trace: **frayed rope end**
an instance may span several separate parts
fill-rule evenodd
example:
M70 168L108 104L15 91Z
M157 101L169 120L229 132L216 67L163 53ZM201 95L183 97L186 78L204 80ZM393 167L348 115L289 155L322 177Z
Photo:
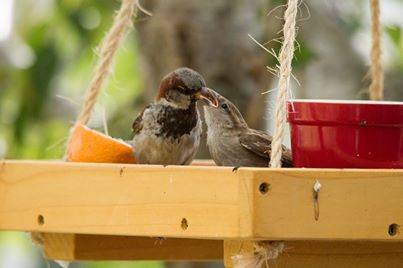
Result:
M285 247L284 242L278 241L262 241L254 244L254 249L253 253L243 254L238 254L231 257L235 268L260 268L265 262L268 268L268 261L277 259L279 255L283 252Z

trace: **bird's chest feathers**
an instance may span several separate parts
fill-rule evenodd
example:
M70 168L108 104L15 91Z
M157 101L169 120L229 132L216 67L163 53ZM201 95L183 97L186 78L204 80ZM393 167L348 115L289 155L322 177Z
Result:
M218 140L216 141L226 140L231 137L235 138L236 137L240 134L239 133L231 128L229 128L223 125L217 125L217 124L213 126L208 126L207 131L208 140Z
M182 136L178 139L169 139L161 137L151 136L144 133L137 135L134 141L135 156L139 163L148 164L177 164L175 165L189 164L193 158L193 157L199 146L201 128L196 127L191 134Z
M153 164L189 164L193 157L199 145L201 132L201 122L195 106L193 110L176 109L169 107L156 105L151 109L147 109L143 115L143 128L141 132L135 136L134 143L136 158L140 163Z
M144 115L143 118L145 127L145 131L149 133L158 137L178 139L184 135L191 134L192 130L197 126L199 119L199 115L195 105L191 105L188 109L182 109L170 106L164 103L154 105L153 109L149 109Z
M239 144L239 133L230 129L223 128L219 127L209 127L207 131L207 143L209 147L209 148L214 149L222 147L221 145L224 144L231 146L238 146Z

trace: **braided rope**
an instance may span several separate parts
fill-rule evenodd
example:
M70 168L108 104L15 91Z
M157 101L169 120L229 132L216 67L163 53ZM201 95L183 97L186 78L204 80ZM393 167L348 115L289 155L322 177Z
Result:
M82 110L76 121L75 125L71 128L67 143L64 159L66 160L70 152L71 134L76 126L80 124L87 124L89 120L98 95L104 83L110 72L114 56L123 38L124 33L126 29L131 23L132 18L136 11L137 0L123 0L121 7L116 16L112 27L107 34L101 45L100 56L93 80L91 81L86 93L85 102ZM31 232L31 237L33 242L39 245L43 245L43 236L38 232Z
M95 104L100 91L107 78L110 73L114 56L123 38L125 31L132 23L132 16L136 13L137 1L135 0L123 0L121 7L116 16L113 25L106 35L101 45L98 64L97 63L95 74L87 89L83 108L70 132L78 125L87 124L91 116L93 108ZM67 159L70 151L71 134L68 139L64 159Z
M287 8L284 15L285 21L283 29L284 35L284 41L280 52L279 59L280 66L279 75L278 92L276 110L276 124L272 143L272 147L270 159L271 159L269 166L273 168L277 168L281 167L282 146L282 142L284 135L284 130L286 122L286 102L288 98L288 93L292 67L291 65L294 54L294 45L296 33L296 29L295 29L298 6L298 0L289 0Z
M380 13L380 9L379 0L371 0L370 4L371 6L371 13L372 25L371 29L372 37L371 60L372 61L371 66L371 77L372 81L370 87L370 96L371 100L375 100L378 101L383 99L383 75L381 61L381 55L382 51L381 46L381 34Z
M286 104L292 67L291 65L294 53L294 45L296 32L295 28L298 5L298 0L288 0L288 5L284 15L285 21L283 29L284 35L284 41L280 53L279 60L280 64L279 77L278 93L276 111L276 125L272 145L270 167L276 168L281 167L282 141L284 134L284 129L286 121ZM263 263L267 264L268 260L275 259L281 254L284 249L284 243L280 241L275 242L265 241L255 242L253 254L249 255L245 255L241 254L233 256L234 267L239 268L254 268L261 267Z

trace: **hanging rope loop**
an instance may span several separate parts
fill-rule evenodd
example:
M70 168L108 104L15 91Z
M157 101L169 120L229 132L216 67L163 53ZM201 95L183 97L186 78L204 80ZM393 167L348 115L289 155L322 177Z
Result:
M71 133L76 125L86 125L90 118L98 96L111 71L114 56L124 36L124 34L127 28L132 25L132 19L137 11L137 0L122 0L121 6L115 18L112 26L106 35L100 47L99 55L99 59L96 67L94 76L89 85L86 91L85 99L83 107L73 127L70 131ZM70 151L71 135L69 135L66 148L64 159L67 159Z
M278 94L276 103L275 118L276 121L273 139L269 166L273 168L277 168L281 167L282 147L282 142L284 135L284 130L286 122L286 102L288 98L288 93L292 69L292 61L294 54L296 31L295 24L296 26L296 19L298 8L298 0L289 0L287 8L284 15L284 28L283 26L284 39L279 57L280 68L279 73Z
M284 28L283 26L284 39L280 53L279 58L280 67L279 74L278 95L276 105L276 123L272 145L270 167L276 168L281 167L282 145L282 141L284 134L284 129L286 122L286 103L288 96L289 85L291 76L292 67L291 65L294 54L294 47L296 32L295 26L298 7L298 0L288 0L288 5L284 15ZM255 268L260 267L265 263L267 264L268 260L275 259L284 251L284 243L280 241L273 242L269 241L263 241L259 242L255 242L253 254L247 255L236 255L232 257L235 268Z
M371 12L371 18L372 22L371 31L372 37L371 60L371 76L370 95L370 99L376 101L383 100L383 90L384 92L383 83L383 74L381 60L381 55L382 51L381 44L381 34L380 11L380 7L379 0L370 0Z

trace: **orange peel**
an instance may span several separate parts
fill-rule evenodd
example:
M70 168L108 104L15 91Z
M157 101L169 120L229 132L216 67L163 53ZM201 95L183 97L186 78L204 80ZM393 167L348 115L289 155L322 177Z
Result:
M105 163L136 163L134 155L134 151L131 145L117 139L115 139L100 132L91 129L83 125L76 125L72 131L71 143L67 161L72 162L82 162Z

